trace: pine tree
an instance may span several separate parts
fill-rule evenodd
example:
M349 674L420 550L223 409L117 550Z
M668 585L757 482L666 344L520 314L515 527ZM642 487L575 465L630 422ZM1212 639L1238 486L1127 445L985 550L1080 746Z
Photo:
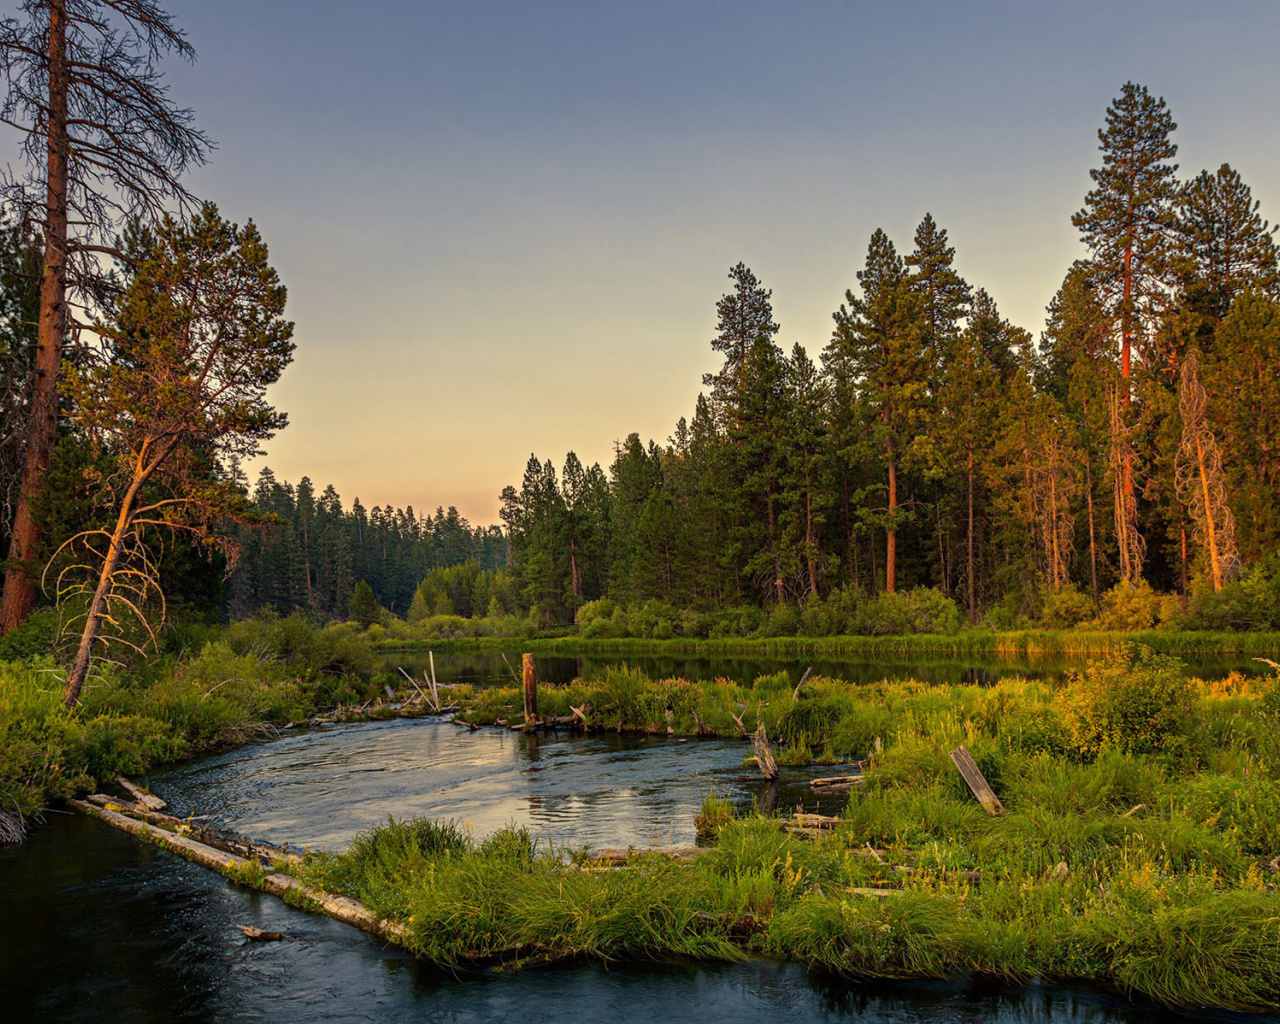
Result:
M803 566L804 580L801 590L808 597L818 596L825 561L821 541L828 503L825 468L829 463L827 448L827 384L802 346L796 344L785 366L787 397L784 430L777 441L786 448L783 511L784 548L796 552Z
M724 354L725 362L720 373L704 375L703 385L712 388L712 396L720 411L731 422L736 418L745 385L746 364L751 347L759 338L770 340L778 333L779 325L772 320L771 291L764 288L749 268L740 262L728 271L735 288L717 301L718 335L712 342L713 350Z
M1252 286L1274 295L1280 281L1274 232L1278 230L1259 215L1260 204L1234 169L1224 162L1215 174L1204 170L1181 190L1178 203L1177 234L1179 283L1185 304L1205 322L1211 334L1226 316L1236 296Z
M874 414L874 434L884 456L887 478L887 502L882 521L886 534L886 590L895 592L897 563L896 539L902 519L899 509L898 482L899 462L915 431L926 395L925 365L918 297L907 287L904 264L885 233L878 229L870 240L864 269L857 274L862 295L847 291L845 302L834 315L836 327L830 346L834 359L847 365L856 398Z
M945 357L946 349L959 333L960 323L967 313L971 298L971 288L953 269L955 249L948 244L947 232L937 226L931 215L927 213L915 232L915 249L905 260L905 265L911 269L906 278L907 287L919 297L919 312L922 319L921 339L928 361L935 366Z
M979 290L974 300L974 314L968 327L948 345L942 366L932 431L936 474L950 484L949 468L958 467L964 490L965 546L965 596L970 622L978 622L978 570L977 553L978 506L981 499L983 451L990 443L991 424L998 419L1001 377L990 353L1007 350L1006 331L993 302L985 291Z
M1176 126L1163 99L1153 98L1145 87L1128 82L1106 111L1106 127L1098 132L1104 165L1089 172L1095 184L1073 221L1092 255L1094 285L1120 331L1119 379L1112 428L1114 470L1117 480L1115 518L1123 579L1134 584L1141 574L1142 539L1138 532L1132 432L1128 412L1132 397L1132 358L1135 347L1149 369L1152 363L1148 342L1165 307L1172 272L1171 247L1179 191L1175 176L1177 146L1170 138Z
M1098 132L1104 165L1089 172L1096 186L1086 195L1085 206L1072 219L1092 255L1094 284L1120 328L1120 369L1126 406L1133 348L1141 345L1141 328L1154 322L1164 307L1165 290L1170 276L1171 239L1176 222L1176 203L1179 196L1174 159L1178 148L1170 138L1176 127L1163 98L1153 98L1146 88L1127 81L1106 112L1106 127Z

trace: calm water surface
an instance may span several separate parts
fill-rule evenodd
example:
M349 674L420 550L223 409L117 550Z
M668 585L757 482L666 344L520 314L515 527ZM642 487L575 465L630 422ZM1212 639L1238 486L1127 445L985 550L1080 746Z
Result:
M428 968L347 926L288 907L86 818L53 814L24 847L0 852L0 1021L113 1022L326 1022L369 1021L520 1022L690 1020L735 1022L810 1021L1154 1024L1180 1015L1096 993L962 983L854 984L796 966L764 962L722 966L583 967L454 976ZM148 781L180 813L207 814L216 823L271 840L341 848L355 832L387 819L418 814L459 819L481 834L511 822L528 825L544 842L605 845L691 844L696 806L712 786L738 804L815 805L805 782L815 771L788 770L772 790L740 766L744 744L604 737L530 740L522 735L418 720L304 731L155 775ZM289 935L283 943L246 944L237 925L250 924ZM1180 1018L1262 1022L1267 1018L1190 1014Z

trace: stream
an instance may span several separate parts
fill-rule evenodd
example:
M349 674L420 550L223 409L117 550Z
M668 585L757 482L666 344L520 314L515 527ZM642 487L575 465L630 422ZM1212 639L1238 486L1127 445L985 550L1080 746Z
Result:
M1193 1012L1180 1015L1102 992L970 982L853 983L792 964L584 966L454 975L428 967L356 930L242 887L88 818L55 812L22 847L0 849L0 1016L6 1021L107 1022L327 1022L394 1021L499 1022L698 1020L702 1021L1031 1022L1067 1021L1106 1024L1210 1019L1259 1023L1274 1018ZM388 815L454 818L482 835L510 823L528 826L541 843L608 846L692 845L693 816L711 788L740 807L760 804L835 812L843 797L816 804L806 779L832 769L785 769L773 791L741 765L744 743L609 736L536 738L487 728L476 733L432 720L395 720L295 732L151 775L147 781L179 814L208 815L211 823L267 840L340 849L359 831L385 821ZM244 923L287 934L284 942L248 944L236 927Z

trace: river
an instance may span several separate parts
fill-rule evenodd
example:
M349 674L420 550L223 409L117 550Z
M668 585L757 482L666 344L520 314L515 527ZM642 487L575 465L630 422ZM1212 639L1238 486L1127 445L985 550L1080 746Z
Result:
M789 964L590 966L456 976L430 968L346 925L296 910L84 817L53 812L23 847L0 850L0 1019L7 1021L112 1022L344 1022L367 1021L520 1022L693 1020L734 1022L809 1021L1155 1024L1176 1015L1100 992L976 983L856 984ZM147 781L177 812L209 815L210 822L272 841L340 848L360 829L412 814L458 819L482 834L512 822L526 825L545 843L606 846L693 843L693 813L711 788L743 807L757 802L817 809L806 783L813 770L788 769L774 791L740 765L744 747L736 742L606 736L539 739L497 730L468 731L444 722L397 720L303 731L156 773ZM239 923L287 933L286 942L253 944L243 940ZM1273 1019L1219 1013L1213 1019L1259 1023Z

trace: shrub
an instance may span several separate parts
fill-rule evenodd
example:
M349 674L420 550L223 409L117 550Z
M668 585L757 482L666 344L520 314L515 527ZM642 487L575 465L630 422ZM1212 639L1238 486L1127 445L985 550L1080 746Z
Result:
M937 590L930 588L916 588L902 592L885 593L864 605L859 611L856 622L856 632L868 635L890 635L920 633L935 634L954 634L961 629L961 615L954 601Z
M1196 588L1185 622L1186 628L1220 630L1280 630L1280 555L1274 555L1263 562L1245 571L1237 580L1229 582L1216 592L1202 584Z
M1072 628L1093 617L1094 609L1091 599L1077 589L1074 585L1070 584L1050 591L1045 595L1040 618L1040 625L1049 629L1067 629Z
M1185 747L1195 695L1191 681L1183 676L1181 663L1172 656L1156 654L1146 647L1125 645L1110 660L1091 662L1083 672L1072 673L1067 717L1076 749L1090 758L1111 747L1130 753L1173 753Z
M794 605L784 603L775 605L771 608L762 629L763 636L795 636L800 627L801 623L801 615L799 609Z
M1136 586L1122 581L1105 593L1102 598L1098 622L1101 629L1112 631L1139 631L1153 629L1161 606L1161 598L1146 581L1142 580Z

